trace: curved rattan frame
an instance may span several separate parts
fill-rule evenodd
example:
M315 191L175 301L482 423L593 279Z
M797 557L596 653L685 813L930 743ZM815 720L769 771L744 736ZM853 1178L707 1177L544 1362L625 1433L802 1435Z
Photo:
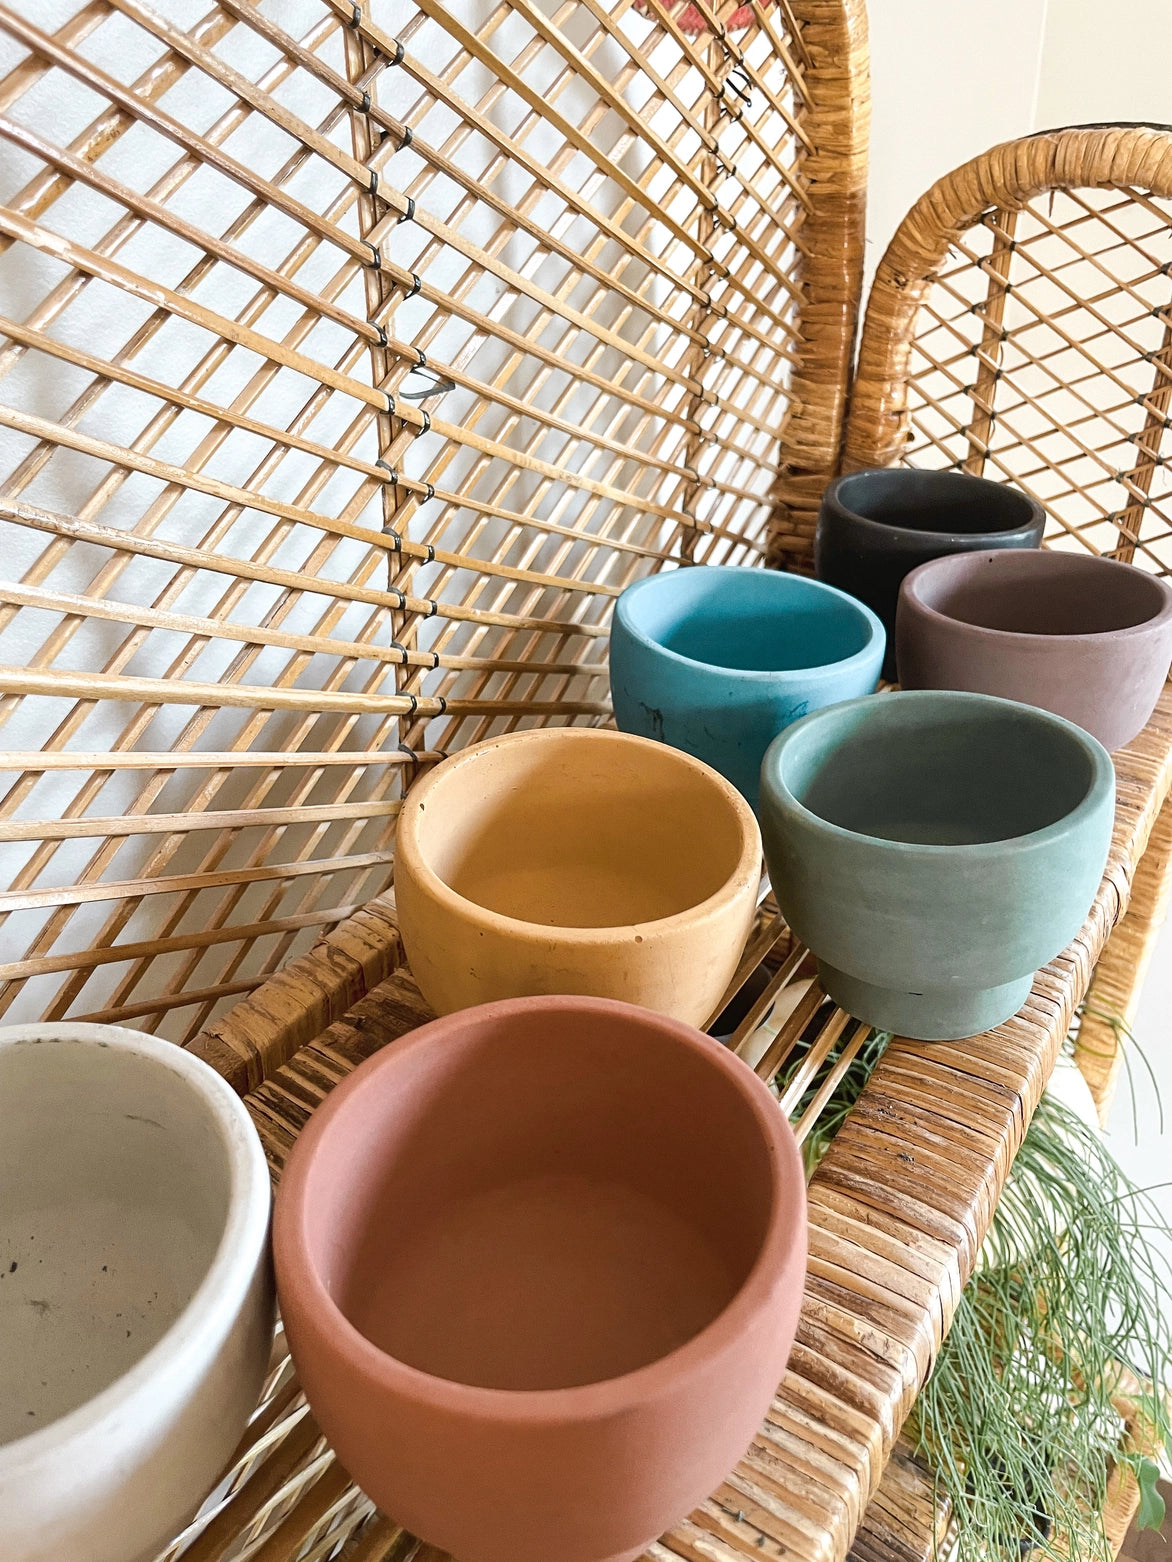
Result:
M952 244L992 210L1015 210L1052 191L1083 188L1138 187L1163 197L1172 197L1172 128L1146 125L1094 125L1046 131L996 146L937 181L912 207L894 234L876 270L867 305L851 391L843 458L844 470L898 463L906 442L907 367L920 307Z
M781 458L766 562L777 567L809 571L812 566L813 534L822 490L838 469L862 288L870 113L867 27L863 0L805 1L795 6L811 53L807 81L812 93L810 128L813 150L806 163L812 209L807 227L810 254L802 277L804 296L797 364L792 379L793 400L781 432Z

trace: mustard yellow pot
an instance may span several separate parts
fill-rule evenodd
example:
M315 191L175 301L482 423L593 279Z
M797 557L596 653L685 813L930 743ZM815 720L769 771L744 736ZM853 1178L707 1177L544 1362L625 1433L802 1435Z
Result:
M557 728L508 734L465 749L439 765L409 793L398 824L396 895L401 933L410 965L426 1000L441 1015L494 999L541 994L579 994L620 999L702 1026L711 1018L738 963L753 920L761 869L760 837L753 812L732 784L699 760L642 737L595 729Z

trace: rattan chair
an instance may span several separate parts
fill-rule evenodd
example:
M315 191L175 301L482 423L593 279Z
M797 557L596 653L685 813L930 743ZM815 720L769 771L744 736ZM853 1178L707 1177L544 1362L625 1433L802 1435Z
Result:
M1172 566L1172 491L1163 473L1172 394L1172 127L1072 126L999 146L940 180L908 213L876 270L860 342L843 461L844 469L893 464L956 469L1013 482L1033 494L1048 511L1046 545L1109 554L1165 575ZM1172 871L1172 804L1168 799L1172 706L1167 694L1151 727L1116 764L1122 781L1120 811L1139 824L1120 866L1118 919L1087 986L1089 963L1072 970L1074 999L1086 998L1075 1055L1105 1121L1123 1058L1116 1020L1130 1021L1167 907ZM904 1455L896 1484L898 1545L904 1555L928 1556L947 1515L935 1512L928 1478ZM1104 1522L1108 1540L1118 1552L1139 1501L1134 1479L1121 1467L1112 1480ZM867 1516L855 1550L860 1562L893 1535L891 1516L881 1499Z
M182 1042L388 886L396 801L421 764L516 723L606 719L606 613L625 583L669 561L760 562L771 512L808 533L818 493L837 458L859 291L866 112L865 40L854 6L831 0L773 6L730 29L702 4L688 30L657 0L546 12L529 0L503 5L300 0L289 12L228 0L184 31L137 0L84 6L50 35L35 4L0 11L6 54L0 133L4 134L5 398L3 672L10 771L0 822L6 861L4 1015L129 1020ZM305 1040L329 1006L306 1008L294 1035Z
M1135 125L1073 127L1032 136L994 149L938 182L907 215L878 267L861 338L844 459L847 469L900 462L922 467L950 467L1015 483L1038 498L1048 512L1047 545L1110 555L1165 575L1172 566L1172 487L1167 476L1172 375L1172 127ZM1117 1034L1104 1015L1130 1020L1167 903L1172 836L1172 805L1161 812L1132 886L1131 909L1096 971L1079 1059L1105 1118L1121 1060Z
M389 885L395 809L416 773L449 750L522 723L606 721L605 633L612 598L636 575L675 562L771 562L807 569L817 500L840 458L861 272L867 101L864 19L847 0L674 4L300 0L280 7L221 0L184 31L138 0L93 0L48 33L37 5L0 10L3 62L4 464L0 669L12 773L1 807L4 1015L130 1022L193 1048L245 1093L275 1171L315 1103L364 1057L427 1017L399 950ZM941 1515L895 1438L940 1342L1059 1044L1135 881L1137 937L1154 919L1162 875L1144 849L1172 779L1172 699L1120 761L1120 809L1108 874L1082 936L1040 976L1023 1013L991 1034L946 1047L893 1043L811 1184L811 1271L799 1340L766 1427L725 1487L652 1550L656 1562L796 1557L921 1553ZM851 412L849 459L977 462L994 449L1018 322L997 245L997 212L1043 222L1091 268L1112 257L1079 326L1104 384L1164 363L1160 314L1137 335L1108 299L1164 301L1172 239L1161 205L1172 136L1105 130L1092 135L1101 162L1076 160L1090 133L1067 132L998 151L942 183L909 216L879 274ZM264 1401L215 1502L171 1550L192 1562L434 1561L354 1490L307 1415L279 1338ZM797 1127L804 1136L868 1033L810 989L755 1067L772 1077L817 1013L818 1037L784 1104L795 1107L818 1069L837 1060ZM949 249L973 285L955 305L976 390L909 445L900 409L955 372L963 348L931 349ZM767 904L737 980L765 961L772 975L733 1044L809 965ZM1116 461L1145 516L1110 512L1111 545L1158 564L1160 485ZM1096 982L1124 984L1136 957L1111 947ZM1167 408L1150 378L1134 394L1141 426ZM1054 514L1072 518L1068 491L1046 490ZM1084 242L1084 219L1122 237ZM1104 544L1078 511L1077 542Z

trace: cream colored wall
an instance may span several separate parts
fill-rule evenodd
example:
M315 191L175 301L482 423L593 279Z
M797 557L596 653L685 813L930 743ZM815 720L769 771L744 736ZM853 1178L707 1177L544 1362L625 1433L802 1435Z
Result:
M993 144L1027 133L1034 124L1048 0L869 0L872 73L872 144L868 218L868 278L905 210L939 177Z
M1037 114L1038 127L1116 120L1172 123L1172 0L1115 0L1108 6L1093 0L1049 0L1043 43ZM1110 1146L1134 1180L1147 1187L1164 1182L1172 1175L1172 925L1168 923L1153 959L1135 1023L1136 1036L1151 1064L1163 1103L1167 1129L1162 1133L1159 1101L1142 1067L1135 1064L1135 1123L1127 1083L1121 1084L1109 1124ZM1172 1222L1172 1187L1164 1187L1155 1195L1166 1217Z

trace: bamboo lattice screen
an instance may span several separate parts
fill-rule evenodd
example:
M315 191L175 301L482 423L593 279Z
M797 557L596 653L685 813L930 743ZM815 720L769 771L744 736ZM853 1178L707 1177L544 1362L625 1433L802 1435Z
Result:
M0 689L8 754L0 757L0 1012L9 1019L74 1017L129 1022L181 1040L389 883L396 807L421 762L517 724L606 719L606 618L624 584L664 564L762 562L770 522L783 550L802 547L803 516L835 461L858 284L866 65L859 16L836 0L680 6L656 0L286 0L283 4L32 0L0 11L0 576Z

